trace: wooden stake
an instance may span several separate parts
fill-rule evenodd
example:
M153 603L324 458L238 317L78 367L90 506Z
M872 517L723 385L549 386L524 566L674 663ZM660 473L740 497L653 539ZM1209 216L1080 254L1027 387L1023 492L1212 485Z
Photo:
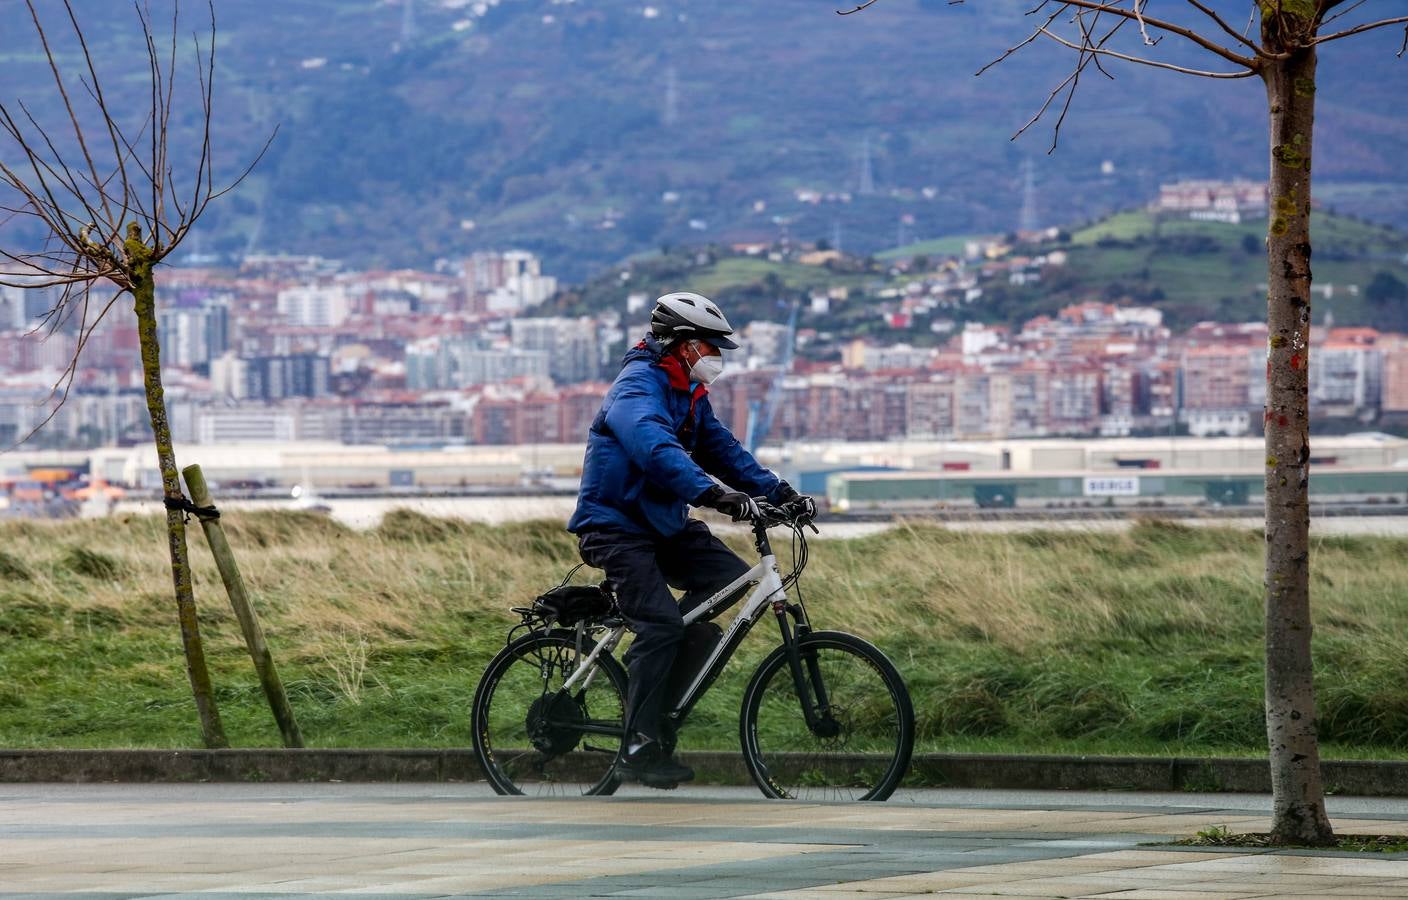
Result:
M284 745L289 748L302 748L304 743L279 675L245 588L233 554L218 518L200 517L201 525L225 586L261 683L283 737ZM194 506L207 507L214 505L199 465L192 465L181 470Z

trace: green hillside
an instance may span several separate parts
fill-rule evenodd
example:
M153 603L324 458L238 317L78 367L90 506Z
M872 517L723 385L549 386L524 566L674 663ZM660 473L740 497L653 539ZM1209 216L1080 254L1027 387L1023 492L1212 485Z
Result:
M548 309L575 314L623 311L630 294L653 296L675 289L701 290L724 304L734 322L784 319L792 302L835 288L845 288L847 298L832 301L824 314L804 308L800 324L828 333L836 341L874 333L919 344L939 340L928 326L937 318L1019 324L1032 316L1054 313L1069 304L1093 299L1152 306L1164 310L1166 322L1177 330L1202 320L1251 321L1265 318L1264 221L1239 225L1160 218L1141 211L1126 212L1062 233L1059 241L1011 248L1007 257L1066 252L1066 266L1047 268L1040 284L1013 287L1004 277L982 283L984 294L977 302L916 317L910 328L902 331L887 326L880 313L898 308L891 292L961 253L967 238L922 242L867 257L846 256L824 266L800 264L795 253L778 260L736 254L724 247L677 248L638 257L556 297ZM1383 330L1408 331L1408 233L1326 212L1313 214L1316 323L1329 311L1338 325L1369 325Z
M877 259L890 260L920 256L958 256L963 254L966 243L980 236L970 235L958 235L926 240L887 250L876 254Z
M1146 212L1126 212L1071 234L1068 285L1062 285L1065 297L1094 292L1111 297L1126 296L1158 305L1177 323L1203 319L1244 320L1264 318L1266 271L1264 244L1266 222L1254 221L1238 225L1158 218ZM1316 321L1329 310L1338 324L1365 324L1401 331L1408 323L1401 305L1369 302L1368 287L1380 272L1408 283L1408 233L1324 212L1312 214L1312 231Z

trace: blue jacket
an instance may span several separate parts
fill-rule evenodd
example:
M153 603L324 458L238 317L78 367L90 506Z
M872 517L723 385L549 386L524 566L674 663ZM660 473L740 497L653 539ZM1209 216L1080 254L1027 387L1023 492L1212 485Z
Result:
M670 537L680 531L688 520L687 506L716 484L708 475L716 475L729 486L756 496L771 496L781 483L777 476L758 462L714 415L704 387L689 383L675 359L662 356L661 344L649 337L625 355L621 372L614 381L589 431L577 508L567 527L573 533L604 530Z

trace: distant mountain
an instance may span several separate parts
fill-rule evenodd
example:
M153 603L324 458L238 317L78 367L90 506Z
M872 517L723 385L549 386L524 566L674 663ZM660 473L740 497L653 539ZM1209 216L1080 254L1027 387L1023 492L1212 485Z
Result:
M253 249L320 253L364 264L415 264L487 247L521 246L542 253L550 270L575 280L634 253L673 244L755 238L827 239L864 254L914 240L1016 228L1023 199L1022 164L1032 161L1037 219L1043 224L1088 218L1143 202L1165 181L1183 177L1265 177L1265 100L1255 80L1223 83L1117 66L1118 80L1086 78L1055 153L1047 157L1051 124L1040 124L1015 143L1008 140L1070 67L1071 58L1054 45L1031 47L977 79L972 73L1026 33L1025 4L1009 0L952 5L942 0L883 0L862 14L839 18L828 1L788 0L723 5L695 0L221 0L219 158L229 170L252 155L275 123L281 134L253 179L213 209L197 250L226 254ZM1392 34L1329 46L1322 56L1316 173L1319 195L1340 209L1408 226L1408 119L1402 103L1408 72ZM103 0L80 0L103 66L112 72L140 65L128 11ZM6 97L27 97L47 74L17 25L0 48L0 89ZM19 22L17 0L0 0L6 21ZM202 10L186 3L188 23Z

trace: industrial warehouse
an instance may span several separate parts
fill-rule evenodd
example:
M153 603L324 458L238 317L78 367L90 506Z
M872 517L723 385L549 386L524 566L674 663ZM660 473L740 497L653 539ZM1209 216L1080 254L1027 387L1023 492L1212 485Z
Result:
M1001 508L1028 507L1053 509L1108 506L1237 506L1261 503L1266 456L1260 437L1237 438L1150 438L979 442L936 445L927 453L913 444L854 456L852 465L802 476L804 483L823 487L833 509L847 512L920 512L955 507ZM1379 433L1313 439L1310 460L1310 495L1315 502L1398 503L1408 502L1408 440Z
M1259 436L966 441L791 442L762 448L759 458L803 490L827 498L834 513L912 514L966 508L1076 509L1105 507L1238 506L1261 503L1265 458ZM497 446L452 445L411 448L302 442L179 447L180 459L201 464L212 484L226 496L290 497L293 487L316 488L323 496L432 497L463 493L574 494L584 452L580 444ZM0 509L29 492L73 494L93 485L132 492L131 499L159 496L159 478L151 446L77 451L48 451L10 454L0 472ZM1375 432L1312 439L1310 492L1315 503L1402 504L1408 514L1408 439Z

